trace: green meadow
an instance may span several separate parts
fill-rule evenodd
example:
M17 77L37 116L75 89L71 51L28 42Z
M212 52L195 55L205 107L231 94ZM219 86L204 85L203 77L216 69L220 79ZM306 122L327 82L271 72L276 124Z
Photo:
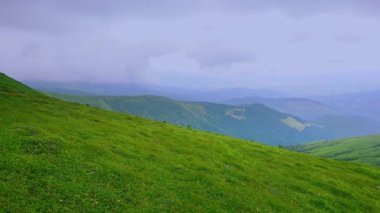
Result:
M369 136L359 137L354 137L350 138L331 141L324 141L308 143L289 147L290 149L301 152L307 153L313 155L327 158L331 158L340 160L356 162L365 163L373 165L380 166L380 135L373 135Z

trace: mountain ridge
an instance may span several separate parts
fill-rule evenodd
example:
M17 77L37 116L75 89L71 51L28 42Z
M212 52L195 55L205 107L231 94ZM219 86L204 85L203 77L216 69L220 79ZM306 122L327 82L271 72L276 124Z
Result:
M99 96L129 96L148 95L163 96L183 101L208 102L221 103L232 98L254 95L262 97L283 97L287 95L277 91L266 89L235 88L191 88L169 87L154 85L130 83L100 83L78 82L55 82L33 81L25 81L26 84L35 89L55 93L61 93L73 95L81 95L85 94Z
M338 95L328 96L318 96L310 97L330 106L334 108L334 109L342 114L346 114L353 115L362 116L366 117L380 121L380 90L372 90L374 91L357 92Z
M315 121L306 121L296 116L286 113L279 112L262 104L255 104L240 106L201 102L186 102L175 100L169 98L157 96L77 96L57 94L51 94L64 100L76 102L114 111L134 114L140 116L147 118L171 123L184 126L190 126L197 129L210 131L239 138L258 141L268 144L275 145L287 145L325 139L333 139L358 135L365 135L380 132L380 123L374 122L364 119L334 116L334 119L341 122L332 122L330 117L324 117Z
M265 105L269 107L277 110L281 112L292 114L308 120L316 118L320 116L327 115L333 115L338 113L328 106L320 102L311 99L303 98L271 98L249 97L242 97L244 98L230 99L224 103L235 105L247 105L251 104L258 103Z

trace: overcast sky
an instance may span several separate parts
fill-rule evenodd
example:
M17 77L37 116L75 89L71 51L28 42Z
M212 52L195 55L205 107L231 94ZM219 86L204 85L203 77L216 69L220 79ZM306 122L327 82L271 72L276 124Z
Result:
M380 89L380 0L194 0L20 0L0 0L0 71L8 74L20 80L78 81L105 82L130 82L170 86L193 87L239 87L281 89L285 91L332 92Z

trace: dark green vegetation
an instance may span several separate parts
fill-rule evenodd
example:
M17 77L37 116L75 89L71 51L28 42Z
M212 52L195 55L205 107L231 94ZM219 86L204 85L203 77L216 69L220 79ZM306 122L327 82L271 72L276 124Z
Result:
M366 163L374 165L380 166L380 135L371 135L373 136L357 137L337 140L335 141L327 141L315 142L294 146L288 148L293 150L310 154L322 157L331 158L347 161Z
M0 75L0 211L9 212L89 211L184 212L254 212L259 211L270 212L313 212L317 211L334 212L378 212L380 208L380 170L374 167L318 158L282 149L245 141L136 117L57 100L35 92L4 75Z
M332 115L319 118L314 122L307 122L289 114L279 112L260 104L254 104L243 106L234 106L211 103L189 102L184 102L162 97L152 96L82 96L53 94L53 96L69 101L76 102L114 111L128 113L152 119L209 131L244 139L259 141L271 145L291 145L311 141L371 134L380 132L380 123L354 117Z

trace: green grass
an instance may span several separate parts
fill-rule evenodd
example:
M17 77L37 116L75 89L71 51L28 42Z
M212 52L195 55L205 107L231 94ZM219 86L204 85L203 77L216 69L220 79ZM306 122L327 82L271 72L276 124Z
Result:
M68 212L88 211L93 212L115 211L122 212L298 212L380 212L380 170L375 167L320 158L237 139L144 119L130 115L121 114L57 100L35 92L4 75L0 75L0 212L47 212L51 211Z
M372 164L373 165L380 166L380 135L371 135L373 136L357 137L337 140L335 141L325 141L308 143L300 145L289 147L290 149L310 154L317 156L328 158L332 158L340 160L356 162Z

